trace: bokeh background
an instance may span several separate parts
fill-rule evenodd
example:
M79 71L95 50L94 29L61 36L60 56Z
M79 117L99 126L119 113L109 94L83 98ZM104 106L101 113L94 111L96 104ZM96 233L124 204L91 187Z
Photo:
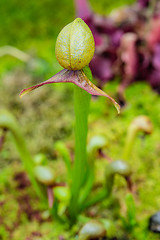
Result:
M57 73L61 68L56 59L54 50L57 35L62 28L76 17L75 3L73 1L63 0L43 0L39 1L35 0L0 0L0 108L8 109L16 118L27 143L28 148L33 156L39 153L44 154L51 161L56 160L57 155L54 149L54 145L57 140L63 140L72 152L74 148L74 142L73 125L74 121L73 98L73 88L72 84L56 84L44 87L37 90L21 99L19 98L19 94L22 89L47 79ZM121 69L124 69L124 61L116 67L116 74L111 78L104 81L95 77L93 82L101 87L123 105L119 117L112 105L107 99L93 97L90 109L89 124L89 134L88 139L96 135L103 135L107 140L107 145L105 152L111 159L121 159L128 127L134 118L140 115L145 115L149 117L153 125L153 133L147 137L143 134L139 134L134 144L130 159L128 160L132 167L133 175L133 181L136 187L136 194L135 194L137 213L137 218L139 225L137 232L138 239L158 239L158 235L154 235L148 231L148 220L150 216L160 209L160 188L158 183L160 179L160 103L159 89L160 81L153 90L148 78L139 80L132 78L131 83L123 92L123 96L119 96L119 87L125 75ZM10 135L8 134L6 140L0 153L0 180L2 184L0 188L0 203L6 202L0 210L0 239L37 239L33 236L32 232L36 231L40 223L33 219L29 220L23 212L20 222L15 229L14 224L17 218L18 204L16 199L17 193L15 189L14 174L23 169L17 152L15 148ZM151 27L151 20L155 18L154 9L156 1L139 1L135 8L136 1L89 0L89 4L92 12L100 16L109 16L113 10L128 6L135 9L137 18L133 24L137 21L143 24L142 29ZM122 215L124 210L123 192L125 183L116 178L116 193L121 205ZM41 238L45 233L49 234L52 225L49 221L41 225ZM154 53L149 55L147 69L146 73L153 71L152 60L153 56L159 51L158 48ZM140 32L137 38L141 38L141 43L134 50L142 48L142 56L145 51L145 46L142 41L144 32ZM28 191L33 197L33 205L37 202L32 189ZM123 30L123 25L120 24L115 27ZM103 36L103 30L97 27L99 33ZM141 66L139 63L136 72L141 71ZM53 232L52 236L44 239L52 239L51 237L58 236ZM102 56L108 60L108 52ZM160 23L158 26L156 33L160 31ZM160 59L158 54L158 63L160 67ZM127 239L137 239L131 236ZM140 12L145 15L139 17ZM116 46L114 52L119 51ZM158 18L157 12L155 17ZM12 200L12 207L10 203Z

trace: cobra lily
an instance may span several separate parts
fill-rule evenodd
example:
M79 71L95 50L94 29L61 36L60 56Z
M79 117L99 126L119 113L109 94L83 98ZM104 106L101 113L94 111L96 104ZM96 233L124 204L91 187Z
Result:
M59 63L64 69L46 81L31 87L23 90L20 94L22 96L29 92L46 84L56 83L63 82L68 82L73 83L76 85L74 89L74 98L75 120L75 151L73 165L72 169L70 166L70 162L65 162L68 173L71 197L69 203L68 210L71 222L71 224L74 224L79 212L83 210L82 206L84 202L89 194L90 190L90 182L92 177L92 173L89 168L86 144L87 140L88 124L88 116L89 110L90 98L89 94L93 95L105 96L111 100L119 112L120 107L116 101L107 94L100 89L95 86L92 82L92 75L89 67L88 66L94 54L95 44L93 36L91 31L88 26L84 23L82 19L78 18L71 23L62 29L57 38L55 50L56 57ZM85 198L81 198L81 193L82 189L85 189ZM54 201L50 201L50 207ZM49 199L54 200L50 196ZM86 188L85 188L84 183L86 183ZM90 94L85 93L87 92Z
M35 89L47 84L65 82L75 83L74 84L88 92L89 94L94 95L104 96L108 98L112 101L116 108L119 113L120 108L119 104L111 97L93 84L88 78L86 72L90 72L88 64L92 58L94 53L94 49L95 45L92 33L86 24L79 17L77 19L63 28L59 35L57 39L56 46L56 56L61 66L65 68L49 79L48 80L36 85L23 90L20 94L21 97L26 94Z

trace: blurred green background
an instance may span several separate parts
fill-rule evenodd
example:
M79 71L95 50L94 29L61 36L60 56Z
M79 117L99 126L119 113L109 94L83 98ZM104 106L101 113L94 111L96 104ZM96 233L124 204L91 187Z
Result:
M56 84L50 87L45 87L36 91L20 100L19 94L22 89L36 83L49 78L61 69L61 68L56 60L54 50L56 38L59 32L65 25L73 20L75 16L74 3L68 0L44 0L38 1L32 0L0 0L0 46L9 45L16 47L32 56L41 60L38 64L37 70L23 62L11 56L6 56L0 57L0 108L8 108L17 118L28 145L29 149L34 156L37 152L45 153L50 160L56 159L56 155L54 151L54 144L56 140L62 140L66 142L71 149L73 149L73 97L71 84ZM93 98L90 111L89 124L89 137L100 134L106 137L108 144L106 152L111 158L116 159L121 158L127 129L134 117L144 114L150 117L154 127L154 131L152 135L144 138L140 135L135 143L130 162L133 169L133 179L136 184L137 190L136 200L137 212L137 218L140 222L140 226L137 230L136 234L140 240L148 239L149 240L159 239L156 235L149 233L147 229L147 223L149 216L159 209L160 195L159 183L160 177L160 133L159 129L160 123L160 97L145 83L137 83L127 88L126 93L127 105L118 117L110 102L103 98ZM0 153L0 180L2 183L0 190L1 195L0 201L7 200L12 201L13 207L8 204L0 217L8 221L7 214L9 218L9 225L12 226L17 214L12 210L17 208L16 198L12 197L18 193L13 189L15 185L12 179L14 172L24 168L19 163L19 157L14 147L11 142L11 137L9 134L3 149ZM27 239L30 233L40 227L36 222L29 222L24 214L21 220L21 224L12 234L13 240L18 239ZM132 2L134 1L119 1L91 0L90 4L95 12L102 14L106 14L116 7ZM118 79L113 82L109 82L104 88L106 92L116 97L116 92L119 81ZM123 204L123 194L124 183L117 178L116 182L117 186L116 190L119 201ZM42 233L49 235L52 224L47 222L42 226ZM7 240L9 236L7 231L0 227L0 239ZM42 239L52 239L56 234L51 236ZM9 188L10 192L6 191L6 186ZM30 195L34 196L32 189ZM111 214L112 210L108 213Z

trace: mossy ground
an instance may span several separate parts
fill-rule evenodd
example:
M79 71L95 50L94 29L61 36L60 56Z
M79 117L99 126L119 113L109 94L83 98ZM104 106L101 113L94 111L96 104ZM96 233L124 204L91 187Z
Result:
M160 167L159 160L159 144L160 146L159 132L160 118L158 109L160 108L159 96L155 93L144 83L138 83L129 87L126 91L127 104L122 110L120 115L117 115L116 111L107 99L101 97L92 99L89 121L89 134L88 139L96 135L104 135L107 141L107 145L104 151L108 156L114 160L121 159L123 151L127 129L134 117L144 114L150 117L154 127L153 134L144 137L140 134L137 138L130 157L128 161L132 167L132 178L136 190L134 196L136 207L136 216L138 224L132 233L128 233L123 227L122 222L118 218L119 214L125 217L125 196L127 193L126 182L117 176L115 183L112 200L104 202L90 209L87 214L91 214L93 218L102 216L107 219L111 219L119 229L119 233L114 236L123 236L125 234L130 239L155 239L159 239L159 236L148 231L148 220L150 216L159 210L159 203L160 199L159 192ZM76 233L81 223L80 221L71 232L66 229L62 229L61 225L49 219L43 219L46 213L37 199L33 189L30 185L20 191L16 188L15 173L20 172L24 169L20 164L18 155L13 151L14 158L12 160L12 149L8 150L8 146L12 144L9 137L7 143L1 153L1 179L0 177L1 184L0 193L2 210L0 214L0 218L2 222L0 230L1 239L9 239L11 235L13 239L58 239L58 236L63 235L64 239L71 239ZM59 111L62 107L64 112L63 115L67 115L70 120L68 122L70 131L65 136L65 141L72 150L73 146L73 136L72 132L73 118L73 108L71 111L70 100L67 104L66 99L62 98L52 111L46 103L51 101L47 98L43 107L49 111L54 112ZM32 217L28 216L26 207L21 199L22 210L19 210L18 198L22 199L29 195L30 203L33 209L33 213L30 213ZM104 165L106 165L107 160L97 159L97 180L102 182ZM117 82L107 84L106 91L112 95L116 92ZM72 96L72 87L69 83L66 87ZM47 120L49 125L53 123L53 119L47 116ZM35 120L30 131L35 131L35 125L38 120ZM26 141L29 142L32 136L26 134ZM21 217L15 228L16 222L17 216ZM63 87L60 91L60 96L65 91ZM38 150L36 140L35 142L35 151ZM23 118L23 114L19 118L19 123ZM54 156L54 141L52 141L53 151ZM33 93L36 97L39 91ZM50 138L45 142L50 144ZM63 134L58 138L63 139ZM67 109L70 109L69 114L67 113ZM53 124L56 124L56 117ZM52 154L48 154L51 159ZM53 94L55 90L51 89ZM43 131L40 136L43 137ZM65 103L65 110L63 108ZM46 91L45 87L43 90ZM39 121L42 122L41 118ZM53 131L54 135L54 126Z

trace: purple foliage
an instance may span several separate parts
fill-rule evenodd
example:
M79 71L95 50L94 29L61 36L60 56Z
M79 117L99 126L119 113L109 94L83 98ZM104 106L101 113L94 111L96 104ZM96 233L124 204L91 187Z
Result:
M104 83L113 79L116 75L120 76L121 80L118 92L122 96L125 88L134 81L146 81L158 92L160 92L160 13L160 1L154 1L155 5L151 5L149 0L139 0L133 5L129 7L125 7L114 10L108 17L99 15L92 11L87 0L75 0L76 11L77 17L81 17L88 25L92 31L95 39L96 49L94 57L90 64L90 66L94 76L99 82L99 86L103 86Z
M108 80L113 78L114 74L112 70L111 61L108 59L102 56L95 55L92 60L90 64L90 66L92 70L93 75L97 78L103 80L101 81L105 81L107 78Z
M160 43L158 44L156 44L153 55L153 59L152 64L153 62L153 66L156 70L160 71Z
M139 3L140 7L144 8L149 6L149 2L152 0L138 0L138 5Z

